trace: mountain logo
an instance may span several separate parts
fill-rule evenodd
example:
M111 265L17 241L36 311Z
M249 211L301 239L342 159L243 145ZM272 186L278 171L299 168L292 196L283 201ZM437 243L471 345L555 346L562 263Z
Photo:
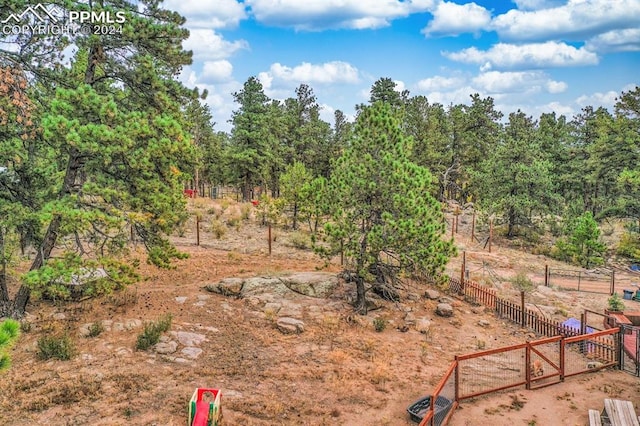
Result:
M54 23L54 24L58 22L58 19L41 4L36 5L27 7L22 13L18 14L10 14L5 20L1 21L2 24L6 24L12 21L17 24L21 22L25 17L29 15L35 17L39 21L43 23L50 22Z

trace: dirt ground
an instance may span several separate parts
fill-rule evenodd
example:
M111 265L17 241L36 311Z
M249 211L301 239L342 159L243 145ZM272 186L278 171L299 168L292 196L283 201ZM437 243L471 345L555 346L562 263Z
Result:
M204 286L228 277L278 276L293 271L340 271L338 260L327 266L309 250L292 247L292 233L274 229L273 253L268 255L266 228L259 226L252 210L244 221L248 206L195 199L190 208L203 212L201 246L195 247L194 223L188 224L174 240L190 257L177 263L176 269L166 271L143 265L144 280L124 292L99 299L68 304L34 303L28 307L27 328L12 351L13 367L0 376L0 425L184 425L187 421L187 403L196 387L221 388L224 425L413 425L406 412L407 406L432 390L456 355L520 343L537 336L459 299L453 302L455 313L451 319L435 315L436 301L421 297L427 286L411 286L401 304L377 301L381 307L364 316L354 315L346 300L354 289L342 282L327 299L285 294L303 305L299 315L305 326L302 334L283 334L276 328L274 312L247 299L231 298L205 291ZM587 425L589 409L602 409L604 398L630 399L640 413L640 379L619 371L607 370L569 378L563 383L531 392L520 388L462 402L450 425ZM469 243L462 227L457 239L460 251L466 250L473 279L494 285L503 296L515 295L506 280L520 270L535 278L548 259L495 244L490 254L477 243ZM169 312L172 316L171 333L187 333L198 341L189 345L197 352L181 357L134 349L145 322L156 321ZM579 315L586 308L602 311L608 295L549 290L534 292L527 301L557 319ZM37 340L46 334L65 334L71 337L77 353L70 361L38 360ZM428 333L404 328L408 314L431 321ZM95 337L83 337L88 324L106 324L105 330ZM216 219L226 224L226 234L218 239L210 232ZM447 268L453 274L460 275L460 255ZM381 332L375 331L373 322L377 317L388 326ZM640 303L625 300L628 309L640 310ZM635 277L620 277L631 283Z

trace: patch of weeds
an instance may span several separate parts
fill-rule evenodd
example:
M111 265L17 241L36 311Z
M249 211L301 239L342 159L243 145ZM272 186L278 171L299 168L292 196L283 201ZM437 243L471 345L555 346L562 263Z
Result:
M514 394L515 395L510 395L511 401L509 408L513 410L518 411L523 408L526 402L526 400L521 400L519 396Z
M117 308L124 308L135 305L138 300L137 287L133 286L134 287L128 287L121 291L119 291L110 295L109 296L108 300L110 304Z
M142 333L138 336L136 344L136 350L146 350L158 343L162 334L170 329L172 318L171 314L168 314L154 322L147 323Z
M37 355L39 359L44 360L54 359L61 360L71 360L76 353L75 345L67 334L60 336L44 336L38 339L37 346L38 350Z
M381 317L378 317L373 320L373 324L375 331L379 332L383 332L386 328L388 324L387 320Z
M288 237L289 244L295 248L304 250L311 248L312 244L310 236L305 233L300 231L292 232Z
M241 218L237 216L233 216L228 218L226 222L229 227L233 228L237 231L239 231L241 227Z
M96 321L89 326L87 337L96 337L100 335L105 329L104 326L101 321Z
M217 240L218 239L222 239L225 235L227 231L227 227L226 226L223 222L218 219L213 219L211 222L211 231Z
M483 340L480 339L476 340L476 346L478 350L484 350L486 347L486 342Z

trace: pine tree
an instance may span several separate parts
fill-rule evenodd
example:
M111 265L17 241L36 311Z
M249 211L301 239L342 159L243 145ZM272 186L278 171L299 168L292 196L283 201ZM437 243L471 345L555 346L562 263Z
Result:
M408 139L401 133L400 126L390 105L378 101L373 106L364 108L357 121L353 141L338 161L330 180L327 203L330 209L331 222L325 225L325 231L333 248L342 248L347 262L347 270L353 274L357 291L356 310L366 312L366 291L371 288L387 297L397 298L395 287L400 284L399 273L404 271L438 277L455 249L451 243L442 239L445 227L440 204L430 195L431 176L429 171L411 162L408 156ZM332 251L325 247L325 254ZM367 289L366 282L372 283Z

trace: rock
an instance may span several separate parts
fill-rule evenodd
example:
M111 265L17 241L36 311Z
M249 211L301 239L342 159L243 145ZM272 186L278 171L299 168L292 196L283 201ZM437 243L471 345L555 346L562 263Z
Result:
M208 284L203 288L208 291L226 296L240 297L245 283L245 279L241 278L226 278L215 284Z
M171 334L176 337L181 344L185 346L198 346L207 339L204 335L195 333L179 331L177 332L173 331Z
M279 278L289 289L295 292L303 294L308 296L325 298L331 294L338 284L338 278L335 274L323 272L302 272Z
M484 312L485 310L485 308L481 306L475 306L471 308L471 312L475 314L480 314Z
M139 319L127 319L125 323L124 324L125 329L127 330L131 330L135 328L138 328L142 326L142 321Z
M180 304L183 304L187 299L187 297L181 296L177 297L175 297L175 301Z
M280 303L270 302L265 304L263 308L263 312L266 313L270 312L273 313L277 313L281 310L282 306Z
M414 314L410 312L405 315L404 320L405 324L409 326L413 326L416 325L416 319Z
M155 345L155 352L159 354L171 354L176 352L178 346L177 342L173 341L170 341L166 342L160 342Z
M276 326L281 333L286 334L298 334L304 332L304 322L300 320L294 318L288 317L281 317L276 321Z
M439 302L436 308L436 314L443 317L449 317L453 316L453 308L449 303L445 303L441 302L440 304Z
M425 290L424 297L430 300L436 300L440 297L440 293L436 290L434 289L430 289L426 291Z
M415 327L417 331L423 334L427 334L430 330L431 325L431 321L427 318L423 317L424 318L419 318L416 322Z
M406 299L410 301L414 301L414 302L419 300L420 298L418 294L414 293L409 293L406 295Z
M451 298L444 296L443 296L438 299L439 304L440 303L444 303L452 305L455 303Z
M66 319L66 315L63 313L56 313L51 317L55 320L62 320Z
M478 325L482 327L486 328L490 326L490 322L484 319L482 319L478 321Z
M198 358L203 351L203 350L197 347L186 347L182 349L181 353L190 359L194 359Z

